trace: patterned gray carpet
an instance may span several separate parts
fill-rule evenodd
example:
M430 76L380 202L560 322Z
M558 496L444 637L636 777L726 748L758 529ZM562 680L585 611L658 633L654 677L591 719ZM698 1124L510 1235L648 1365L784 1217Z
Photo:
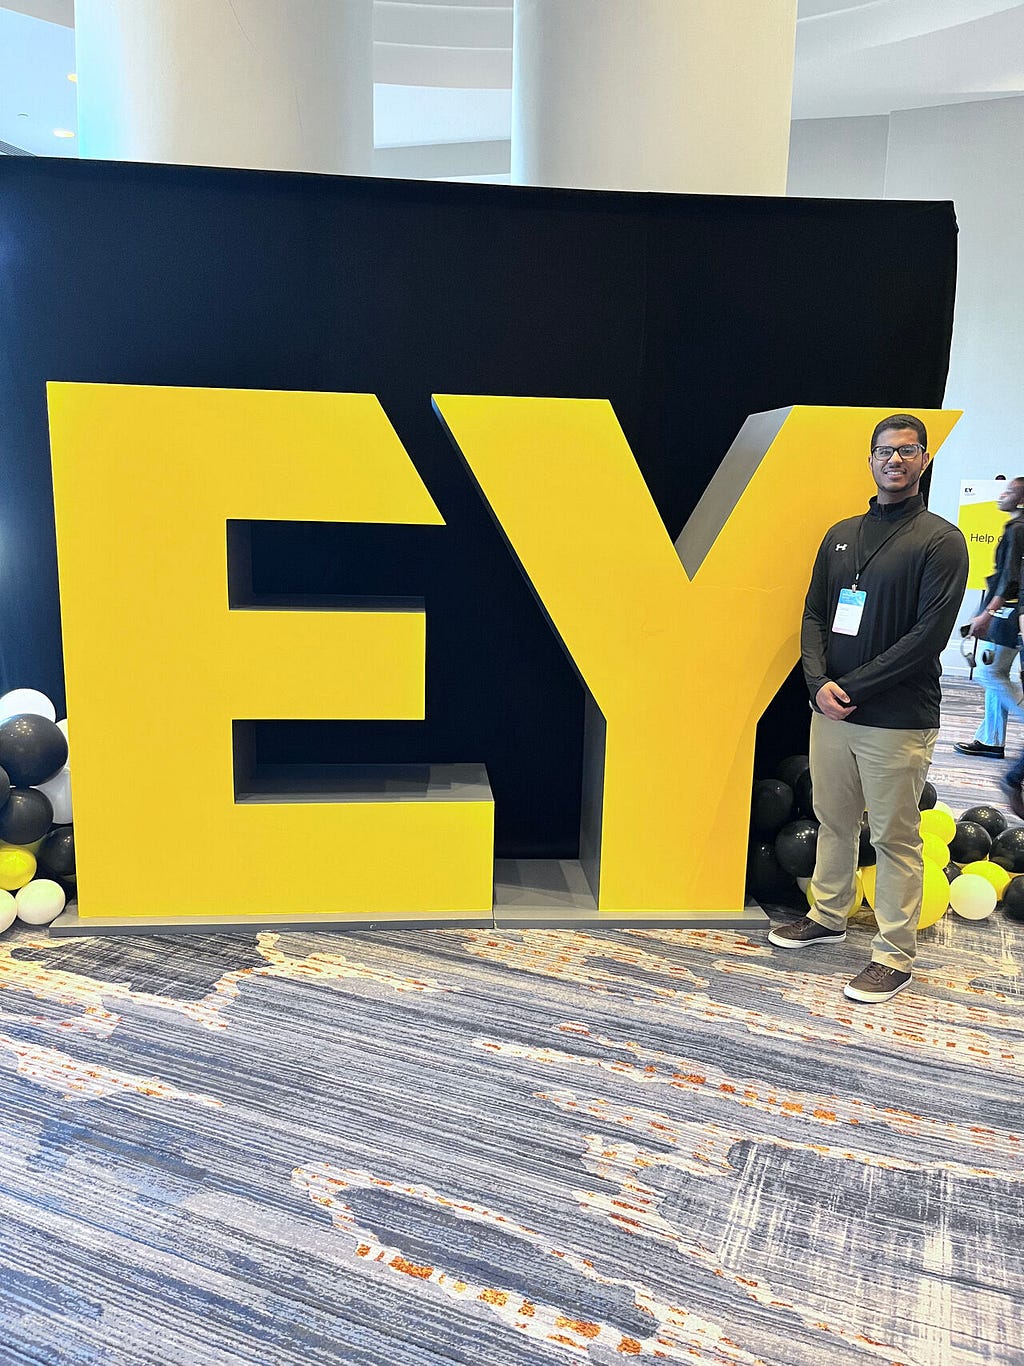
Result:
M842 998L841 983L867 960L870 926L859 919L846 942L788 956L740 933L686 930L291 934L169 940L56 940L17 928L0 938L0 1362L410 1366L648 1361L779 1366L947 1365L1024 1362L1024 1165L1021 1154L1024 1083L1024 929L1000 916L975 924L948 917L923 934L916 985L885 1007L856 1007Z

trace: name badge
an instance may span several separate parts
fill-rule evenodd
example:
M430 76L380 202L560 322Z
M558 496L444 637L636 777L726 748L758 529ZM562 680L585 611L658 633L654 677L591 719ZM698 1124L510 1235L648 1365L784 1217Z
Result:
M847 588L841 590L832 628L833 633L854 636L858 635L866 599L866 591Z

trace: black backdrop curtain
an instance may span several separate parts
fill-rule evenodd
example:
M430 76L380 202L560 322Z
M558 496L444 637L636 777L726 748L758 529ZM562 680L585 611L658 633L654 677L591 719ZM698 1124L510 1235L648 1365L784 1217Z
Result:
M47 380L375 392L446 519L446 529L268 523L253 530L255 592L423 595L428 611L427 720L421 723L261 722L255 735L258 762L486 762L495 794L498 855L573 856L577 840L583 704L580 685L431 409L431 392L610 398L672 538L678 534L747 414L792 404L942 406L955 288L956 226L952 205L599 193L3 157L0 161L0 522L2 688L36 686L64 705L44 385ZM760 729L758 768L807 743L807 700L795 676L778 695ZM736 615L707 625L708 725L727 735L731 720L714 709L715 673L747 666ZM828 479L829 451L810 451L800 478Z

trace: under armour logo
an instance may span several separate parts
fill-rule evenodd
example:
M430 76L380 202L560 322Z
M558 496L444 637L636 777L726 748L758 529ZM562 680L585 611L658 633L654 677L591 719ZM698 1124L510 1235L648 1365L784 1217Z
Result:
M845 551L848 547L848 543L837 543L835 547L836 551Z

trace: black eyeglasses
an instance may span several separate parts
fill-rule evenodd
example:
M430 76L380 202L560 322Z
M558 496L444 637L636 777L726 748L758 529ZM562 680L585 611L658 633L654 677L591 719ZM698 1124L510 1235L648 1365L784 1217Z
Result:
M872 458L878 461L889 460L894 454L898 454L905 461L915 458L924 451L924 447L918 443L896 447L888 446L876 446L872 448L870 453Z

